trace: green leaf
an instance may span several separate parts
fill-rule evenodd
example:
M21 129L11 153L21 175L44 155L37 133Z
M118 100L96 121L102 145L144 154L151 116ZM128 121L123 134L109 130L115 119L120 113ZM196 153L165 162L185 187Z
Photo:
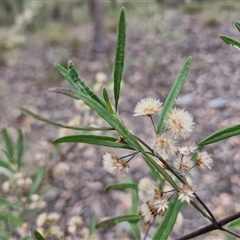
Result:
M90 230L89 238L90 240L93 233L94 233L96 228L97 222L97 217L96 213L94 213L92 218Z
M230 127L229 127L219 130L205 138L201 141L200 141L198 145L206 145L217 142L222 140L233 136L240 135L240 125L235 125Z
M103 95L105 102L106 103L109 110L111 114L114 114L114 111L110 102L107 90L104 86L103 91Z
M29 200L32 195L33 194L35 193L41 184L44 178L45 172L44 173L44 169L42 166L39 170L36 178L32 185L28 195L28 198Z
M97 224L96 227L98 228L107 227L113 225L115 225L121 222L136 222L140 220L142 218L138 215L122 215L124 216L120 216L108 219Z
M125 47L126 41L126 21L125 10L126 9L122 8L120 14L119 22L118 27L118 37L116 50L114 68L114 93L115 103L115 107L116 113L118 108L118 103L120 95L120 88L124 66Z
M7 162L3 161L0 160L0 167L5 168L11 172L13 173L14 172L11 167Z
M103 99L88 86L80 77L72 62L73 61L69 61L69 64L68 69L71 77L75 83L79 86L80 90L80 92L84 93L88 95L97 102L101 104L103 107L107 107L106 106Z
M58 123L51 120L45 118L30 111L24 108L18 107L18 108L20 111L25 113L31 116L36 119L47 123L54 126L58 127L71 129L75 130L88 131L102 131L113 130L113 128L99 127L101 128L89 127L78 127L70 126Z
M206 213L197 205L195 201L191 201L191 203L203 216L207 218L211 221L212 220L207 213Z
M108 191L113 189L116 190L120 190L133 189L138 190L138 185L134 183L118 183L114 184L110 184L105 187L104 192L105 194L109 192Z
M144 160L149 162L163 177L164 178L175 188L177 188L177 185L172 178L167 172L167 171L160 166L153 158L153 157L148 154L144 152L142 152L143 156L144 156Z
M178 199L178 196L175 195L170 203L166 213L165 214L163 219L153 237L152 240L167 240L171 232L176 220L178 214L181 208L182 204Z
M5 127L2 131L4 142L5 142L6 152L9 157L9 160L14 159L14 143L9 134L6 128Z
M62 94L70 97L74 99L79 100L79 98L76 91L71 90L71 89L59 87L54 87L56 88L51 88L47 90L50 92L60 93Z
M0 216L1 214L3 218L14 224L15 227L20 227L22 224L22 220L18 217L14 215L10 212L5 211L1 211L0 214Z
M240 42L238 42L238 41L227 36L222 36L224 35L220 36L219 35L220 39L221 39L227 44L231 46L236 47L238 49L240 49Z
M227 228L230 230L235 229L239 227L240 227L240 218L238 218L234 220L227 224Z
M191 61L191 57L189 57L186 61L175 82L171 89L165 102L158 122L157 129L157 134L159 134L164 131L165 126L166 124L166 120L167 116L173 108L175 104L175 102L179 95L181 91L183 85L187 76L189 68L190 68Z
M19 170L22 164L22 159L24 151L24 140L23 135L21 130L18 130L18 134L17 147L17 160L18 170Z
M235 24L235 25L239 32L240 32L240 23L236 21Z
M8 178L12 178L13 176L13 172L4 167L1 167L0 165L0 176L2 174L8 177Z
M8 207L11 208L19 210L20 208L16 205L7 200L3 198L0 198L0 205L3 205Z
M135 148L137 148L140 152L142 149L142 147L141 146L135 138L124 125L122 121L114 114L113 115L109 113L109 111L100 104L92 99L92 98L82 93L78 93L81 100L82 99L85 103L87 105L97 113L101 117L113 127L125 140L127 142Z
M108 136L94 135L87 135L83 134L81 135L72 135L59 138L54 140L53 143L75 142L87 143L90 144L104 146L115 148L122 148L134 150L134 148L130 145L126 143L118 142L117 143L118 138Z
M73 80L70 75L68 70L61 66L57 64L54 64L55 66L63 77L67 80L68 80L71 85L78 91L79 91L79 87Z
M34 230L34 233L36 240L47 240L36 230Z

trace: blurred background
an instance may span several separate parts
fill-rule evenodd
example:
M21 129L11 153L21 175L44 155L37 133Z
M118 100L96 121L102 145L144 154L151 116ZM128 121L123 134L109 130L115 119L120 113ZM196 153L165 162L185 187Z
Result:
M48 208L57 211L64 205L66 214L77 209L84 215L89 223L93 209L87 205L92 205L99 218L122 214L129 205L127 198L127 193L119 193L105 196L101 193L105 185L122 179L105 173L101 163L101 155L105 149L67 144L57 148L52 145L52 140L60 136L74 133L74 131L64 131L35 120L21 113L15 106L22 106L45 117L66 124L95 126L103 123L82 105L65 96L47 92L49 87L70 87L54 67L54 62L66 67L69 59L73 61L83 79L97 91L101 92L102 86L106 85L111 88L113 63L117 33L118 14L122 6L126 7L127 19L127 40L123 88L120 103L120 114L128 126L143 138L152 140L152 129L145 120L131 117L134 106L141 98L151 96L164 101L186 58L191 55L193 60L188 77L176 105L188 110L193 116L195 121L195 131L190 141L197 142L218 129L239 123L240 77L239 61L240 57L239 51L226 45L219 39L219 35L227 35L240 40L240 35L234 25L234 21L239 21L240 4L238 0L223 1L180 1L172 0L126 1L114 0L104 1L98 0L80 1L49 1L19 0L17 1L1 1L0 9L0 128L6 127L12 130L13 137L17 128L22 128L26 139L27 149L25 159L30 168L37 167L39 163L46 165L50 172L56 162L66 161L71 166L69 175L60 183L55 180L51 183L55 188L51 196L47 196ZM238 175L240 170L239 137L234 137L206 149L213 154L214 166L211 172L192 171L192 180L200 194L219 219L240 209L239 198L240 179ZM194 219L194 210L187 210L183 213L184 219L174 232L181 235L202 224L207 224L204 220ZM143 168L141 159L137 159L132 171L134 182L147 175L147 170ZM215 233L219 235L209 236L205 239L230 239L225 234ZM115 233L104 230L102 234L110 239L116 239ZM57 196L60 200L65 197L64 203L55 204ZM128 227L123 224L122 228L128 231Z

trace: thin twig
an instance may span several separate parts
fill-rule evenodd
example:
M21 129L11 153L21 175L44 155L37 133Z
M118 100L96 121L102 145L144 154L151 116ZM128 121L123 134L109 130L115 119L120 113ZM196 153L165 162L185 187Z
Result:
M149 222L147 230L143 239L144 240L146 240L148 235L149 229L150 231L151 224Z
M201 228L183 236L179 238L175 239L176 240L186 240L191 239L195 237L199 236L208 232L218 229L222 230L226 228L223 228L221 227L228 223L240 217L240 212L238 212L236 213L231 215L225 218L218 221L218 226L217 226L213 223L212 223ZM232 234L231 230L230 233L231 234Z
M157 130L155 124L153 120L152 115L148 116L150 117L154 130L155 134L157 134Z
M239 238L240 240L240 235L237 234L223 227L219 230L221 230L227 232L232 235Z

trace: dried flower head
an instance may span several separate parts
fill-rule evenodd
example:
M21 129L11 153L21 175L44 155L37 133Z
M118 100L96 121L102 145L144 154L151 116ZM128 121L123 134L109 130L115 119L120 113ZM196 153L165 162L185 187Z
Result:
M89 239L90 234L90 230L88 228L84 227L79 231L78 235L80 238L81 239Z
M180 188L178 189L178 193L179 197L178 197L181 202L187 201L185 202L189 203L190 203L190 201L195 197L194 194L195 191L187 184L185 184Z
M189 155L190 155L196 151L197 149L197 145L193 143L189 146L178 147L177 151L176 152L177 156L179 154L188 156Z
M151 223L155 221L156 222L160 222L162 215L160 212L159 214L157 210L154 206L150 205L147 201L146 203L142 203L140 206L139 213L142 217L143 218L145 223Z
M59 176L63 175L68 172L70 168L68 164L64 162L60 162L54 167L53 172L53 173L55 177L59 177Z
M158 111L159 111L163 103L158 100L150 97L147 98L141 99L140 102L138 102L134 109L134 113L133 116L151 116Z
M25 223L24 223L19 227L17 229L17 233L23 238L27 237L28 233L28 225Z
M139 181L138 188L139 191L138 192L139 199L142 201L146 201L147 197L148 199L147 192L149 187L153 184L151 180L150 179L145 177L146 178L143 178Z
M183 170L186 171L190 170L193 165L193 163L190 156L182 156L184 157L179 157L177 160L176 165L179 170Z
M194 122L192 117L188 112L183 109L174 108L168 116L167 121L167 127L172 133L175 138L181 138L186 139L191 133L193 129Z
M166 159L167 157L172 155L174 154L176 150L176 145L175 147L176 142L171 138L165 134L161 134L154 139L153 146L154 151L161 155L166 161Z
M82 224L82 222L83 222L81 217L77 216L73 216L73 218L72 216L68 222L68 225L71 226L78 226Z
M116 155L108 153L105 153L103 156L103 164L105 169L110 173L115 174L120 173L125 174L129 174L130 170L130 167L128 163L121 159L116 156Z
M212 158L211 158L210 154L209 154L205 151L201 152L198 152L196 158L196 165L200 167L202 169L207 169L205 168L211 169L211 168L213 164Z
M47 217L48 217L46 212L42 213L38 216L38 217L36 221L36 223L38 227L42 227L47 221Z
M7 193L10 192L10 191L12 187L12 183L10 181L6 181L2 183L2 190Z
M169 203L168 199L166 195L163 195L159 197L153 202L153 206L157 209L157 212L162 214L163 215L167 209L169 204Z
M51 236L61 237L63 234L63 232L61 231L59 226L51 226L50 231L49 232Z
M50 213L49 212L47 219L49 221L52 223L54 223L58 221L60 217L60 215L58 213L54 212Z

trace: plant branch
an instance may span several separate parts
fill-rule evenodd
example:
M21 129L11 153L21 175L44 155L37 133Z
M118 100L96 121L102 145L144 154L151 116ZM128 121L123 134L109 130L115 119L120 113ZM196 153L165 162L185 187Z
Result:
M214 230L218 229L224 231L227 229L221 227L228 223L240 217L240 212L238 212L236 213L231 215L225 218L218 221L217 220L218 226L215 225L215 223L212 223L201 228L183 236L179 238L175 239L176 240L185 240L193 238L201 235ZM235 236L236 236L236 234L228 230L229 233Z

